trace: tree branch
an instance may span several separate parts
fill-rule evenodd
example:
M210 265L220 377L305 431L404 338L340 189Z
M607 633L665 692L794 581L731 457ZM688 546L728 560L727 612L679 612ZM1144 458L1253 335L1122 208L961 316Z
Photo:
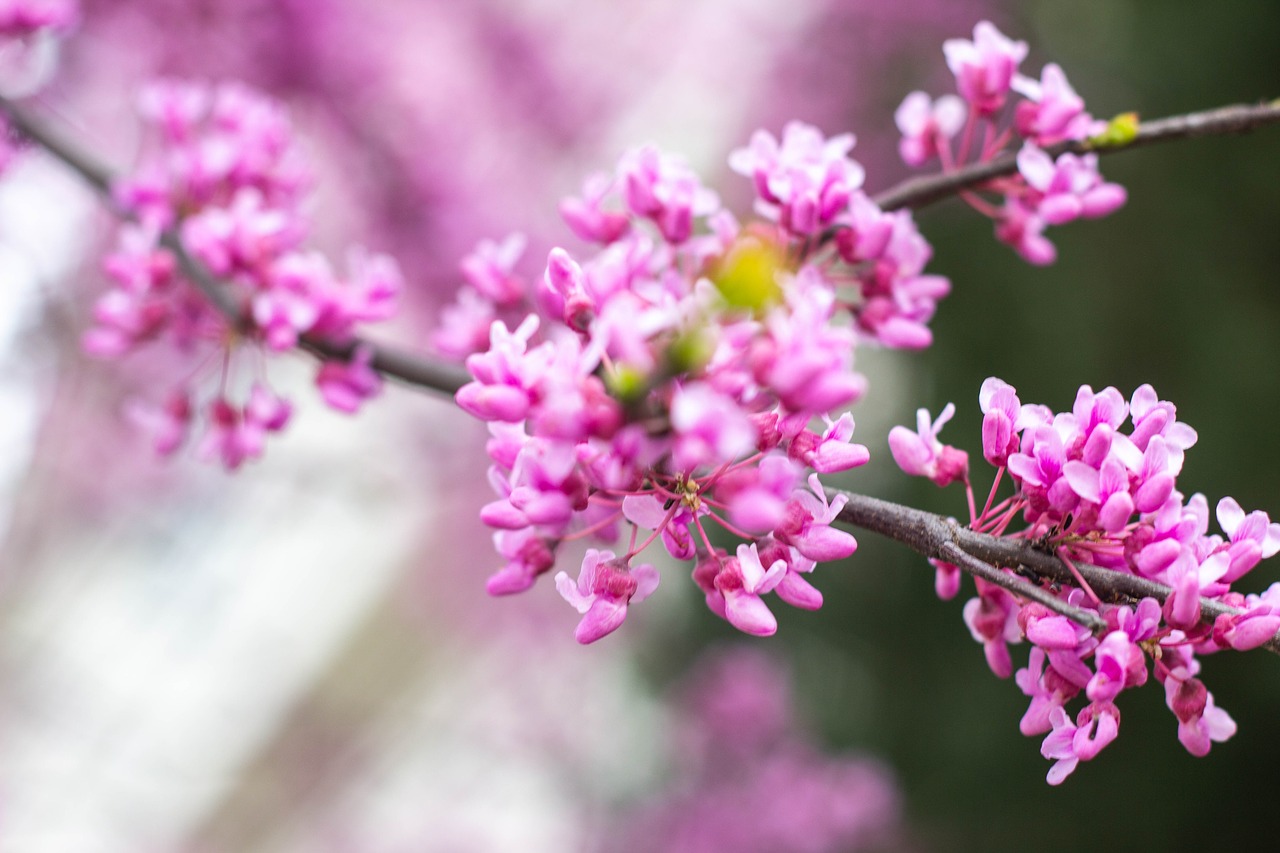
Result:
M1108 153L1153 143L1196 136L1245 132L1280 120L1280 101L1257 105L1239 105L1141 123L1132 139L1123 143L1069 142L1047 149L1055 155L1064 151ZM299 346L320 358L349 359L356 348L367 347L373 352L372 367L383 375L422 388L451 395L471 379L464 369L454 364L359 339L341 343L305 336ZM1015 155L1007 155L989 162L972 165L941 175L911 178L872 198L882 209L918 208L1016 171ZM12 101L0 97L0 108L15 131L62 162L104 197L116 215L129 216L112 199L113 172ZM234 327L247 332L249 323L222 284L186 250L179 235L170 228L161 235L161 243L173 254L183 271Z
M1121 142L1092 140L1064 142L1044 149L1053 156L1067 152L1108 154L1157 143L1208 135L1241 134L1280 121L1280 100L1253 105L1235 105L1144 122L1138 125L1136 133L1129 141ZM909 178L871 198L885 211L907 208L917 209L983 184L993 179L1014 173L1017 169L1016 154L1008 154L986 162L972 164L947 173Z
M836 518L853 526L886 536L927 557L956 563L955 550L990 566L1011 568L1031 580L1070 584L1076 582L1071 569L1056 556L1039 549L1031 541L989 535L962 527L953 519L860 494L828 489L828 499L842 494L848 500ZM1172 592L1170 587L1147 579L1078 562L1074 567L1100 597L1111 603L1134 603L1150 596L1163 603ZM1221 614L1238 614L1242 611L1214 600L1201 597L1202 620L1209 623ZM1280 656L1280 633L1262 647ZM972 571L972 565L960 564L964 568ZM1016 589L1015 594L1025 595L1024 590Z
M372 353L371 366L384 376L418 387L450 395L472 379L462 367L451 363L418 355L358 338L342 343L312 336L303 336L299 347L322 359L349 360L357 348L368 348ZM7 117L10 124L20 135L50 154L79 176L103 197L117 217L129 218L129 213L116 204L112 194L114 175L112 170L64 139L55 131L8 99L0 98L0 109ZM169 228L160 235L160 244L173 254L182 272L204 295L235 329L243 333L252 331L248 320L227 289L202 263L188 252L176 230Z

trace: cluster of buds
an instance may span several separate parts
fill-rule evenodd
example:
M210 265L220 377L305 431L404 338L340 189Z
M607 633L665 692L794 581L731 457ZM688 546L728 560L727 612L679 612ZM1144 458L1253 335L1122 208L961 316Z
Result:
M964 619L998 677L1014 674L1008 645L1026 639L1032 647L1027 667L1016 672L1016 683L1032 702L1020 724L1025 736L1046 734L1041 753L1055 761L1047 780L1057 785L1083 760L1089 760L1117 736L1121 716L1114 701L1123 690L1147 682L1149 663L1178 722L1178 739L1191 754L1202 755L1234 733L1236 725L1199 680L1199 655L1227 649L1246 650L1265 644L1280 631L1280 583L1258 596L1232 591L1232 585L1265 558L1280 552L1280 527L1261 511L1246 514L1235 500L1225 497L1215 508L1221 535L1209 533L1209 507L1203 495L1184 496L1175 485L1186 451L1196 442L1196 432L1176 418L1176 408L1144 384L1127 400L1115 389L1081 387L1070 412L1055 413L1043 405L1022 404L1012 386L992 377L981 387L983 457L998 470L989 500L970 523L978 531L1027 539L1053 550L1076 574L1077 583L1053 586L1055 596L1073 609L1095 615L1106 628L1096 634L1060 612L979 579L976 596L964 607ZM968 474L946 478L935 474L964 452L942 445L927 413L922 413L920 435L896 430L895 455L906 472L930 477L942 486L954 479L968 483ZM1102 600L1076 568L1084 564L1157 582L1170 590L1162 602L1153 597L1124 601ZM957 567L938 561L939 591L954 596L959 577ZM996 503L996 489L1007 471L1015 494ZM1205 600L1227 605L1213 621L1202 619ZM1083 706L1073 715L1066 706L1083 694ZM1026 527L1009 532L1019 515ZM908 452L923 445L932 453Z
M830 526L843 501L828 501L817 475L847 470L867 461L867 449L850 441L855 424L844 408L863 395L866 380L854 370L854 347L863 339L901 348L929 345L928 322L949 282L922 272L931 251L906 213L885 214L862 193L863 168L848 156L855 140L848 135L827 139L814 127L793 122L779 139L762 130L730 158L731 166L754 181L762 221L742 227L680 159L647 147L624 154L614 174L593 176L560 210L573 233L597 247L588 257L553 248L540 280L531 287L514 272L524 242L518 237L483 245L462 264L468 283L436 341L441 350L462 356L481 339L482 324L488 324L488 348L465 359L474 380L456 394L460 407L491 424L491 480L500 497L482 512L507 563L487 584L494 595L523 591L552 567L559 545L588 535L612 543L630 529L625 550L589 550L576 582L561 571L556 586L583 615L576 637L589 643L618 628L628 609L657 586L657 569L635 558L658 538L674 558L694 561L693 577L711 610L748 634L771 635L778 625L764 597L771 593L791 605L815 610L823 597L806 579L817 563L847 557L857 547L854 537ZM716 544L707 531L711 521L742 541L732 551ZM500 315L527 312L514 329Z
M973 40L953 39L944 43L946 62L954 75L959 95L945 95L935 100L922 90L910 93L897 110L896 122L903 135L899 151L907 164L918 167L937 159L946 171L967 163L988 161L1004 153L1017 139L1022 141L1016 157L1018 173L992 182L986 188L1000 194L1004 201L996 206L976 196L967 197L972 207L995 220L997 236L1032 264L1047 265L1056 259L1056 248L1043 234L1047 226L1108 215L1126 202L1125 188L1104 181L1098 171L1096 154L1061 153L1055 158L1044 150L1064 142L1085 140L1108 131L1108 124L1092 117L1058 65L1046 64L1038 80L1019 73L1018 68L1028 52L1027 43L1007 38L985 20L975 27ZM1010 96L1019 96L1010 117Z
M207 429L197 452L232 469L261 453L263 435L284 428L290 407L257 377L241 403L232 402L232 359L245 351L254 360L296 347L302 337L336 343L350 342L358 323L386 320L395 313L401 275L392 259L352 249L345 276L335 271L324 256L302 248L310 225L301 208L312 180L283 108L264 96L241 85L208 86L163 80L147 87L140 98L140 112L153 131L155 148L132 175L114 185L115 200L133 219L121 228L117 245L104 264L113 287L96 302L93 327L84 335L84 349L96 356L112 359L159 341L201 364L158 408L142 404L132 408L136 420L151 429L158 452L171 453L181 445L200 406L192 403L196 383L210 366L219 374L217 392L203 404ZM381 387L367 350L357 349L350 362L328 361L321 365L316 382L325 400L333 407L349 413ZM164 243L165 235L179 238L186 250L223 283L232 307L231 316L216 307L185 274L177 257ZM246 372L256 377L263 373L259 363Z

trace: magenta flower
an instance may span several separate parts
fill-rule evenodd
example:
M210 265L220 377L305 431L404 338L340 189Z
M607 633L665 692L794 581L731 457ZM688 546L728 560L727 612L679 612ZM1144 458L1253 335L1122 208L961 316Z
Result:
M1080 761L1087 761L1094 757L1118 735L1119 710L1109 703L1094 703L1083 708L1073 725L1064 708L1056 707L1049 713L1053 730L1042 743L1041 752L1044 757L1055 761L1046 778L1050 785L1060 785L1074 770Z
M1019 64L1027 56L1028 48L1026 42L1010 40L988 21L981 21L974 27L974 40L951 39L944 42L943 49L948 66L955 76L958 92L969 104L978 116L991 116L1003 107Z
M979 395L980 407L984 415L982 431L983 456L991 464L1000 468L1007 464L1009 454L1017 452L1019 445L1017 431L1023 427L1019 422L1021 404L1014 388L996 377L988 377L981 387Z
M796 490L787 504L784 519L772 533L777 540L794 548L802 555L819 562L845 558L856 552L857 542L853 535L830 526L847 501L845 495L839 495L828 504L825 491L815 473L809 476L810 491Z
M678 245L691 237L694 217L709 215L719 208L719 201L714 192L702 186L696 175L680 158L660 152L653 147L644 147L625 154L619 164L618 171L626 205L635 215L651 219L667 242Z
M1051 62L1043 68L1039 81L1019 75L1015 76L1011 87L1028 99L1018 104L1015 115L1015 125L1019 134L1041 147L1047 147L1066 140L1079 140L1098 132L1105 123L1095 121L1084 109L1084 101L1072 88L1060 66Z
M843 134L828 139L815 127L799 122L792 122L785 125L781 142L764 130L755 131L747 148L738 149L731 153L728 164L734 171L753 179L760 200L759 209L790 232L800 236L812 235L834 223L847 207L852 195L863 183L864 171L861 165L846 156L856 143L853 134Z
M948 403L936 420L930 422L928 410L921 407L917 413L917 431L913 433L905 427L896 426L890 431L888 442L895 461L907 475L927 477L941 488L955 481L967 482L968 476L968 458L966 452L943 444L936 438L940 430L955 413L955 404Z
M787 565L783 559L777 559L766 569L762 564L757 545L738 545L736 558L725 559L715 579L715 588L724 598L724 617L741 631L757 636L771 636L777 629L776 619L760 597L773 590L785 577Z
M1096 218L1110 214L1125 203L1128 193L1118 184L1104 182L1098 171L1096 154L1076 155L1068 152L1060 155L1056 160L1030 142L1026 142L1017 156L1019 172L1033 191L1027 202L1047 225L1060 225L1081 217Z
M496 596L512 594L528 590L539 576L550 570L554 564L554 549L547 541L530 528L516 530L497 530L493 537L496 550L508 561L503 567L489 577L485 587L488 594Z
M470 254L463 258L460 264L461 272L468 283L478 292L497 305L508 305L519 301L525 294L526 287L524 281L514 274L514 269L526 247L526 238L521 233L512 233L500 242L481 240Z
M600 551L592 549L586 552L576 585L563 570L555 578L557 590L583 617L575 631L575 638L579 643L588 644L596 641L617 629L626 618L628 603L641 601L653 592L659 581L659 574L652 565L644 564L630 568L610 551Z
M582 197L568 197L562 200L559 208L562 218L574 233L583 240L603 244L609 244L619 239L630 230L631 224L627 214L620 211L604 211L602 205L614 187L614 181L608 174L599 173L589 177L584 183Z
M356 347L349 363L332 360L324 361L316 376L316 384L325 402L334 409L350 414L358 410L361 404L379 393L382 387L381 376L372 368L373 350L367 346Z
M751 419L738 403L703 382L692 382L678 388L673 398L670 413L671 425L675 435L672 462L675 471L688 472L733 461L753 450L758 440L758 434Z
M945 144L959 132L964 124L967 112L964 102L954 95L944 95L935 101L923 91L914 91L905 98L895 112L895 122L903 137L899 143L899 152L904 162L911 166L921 166L936 157Z

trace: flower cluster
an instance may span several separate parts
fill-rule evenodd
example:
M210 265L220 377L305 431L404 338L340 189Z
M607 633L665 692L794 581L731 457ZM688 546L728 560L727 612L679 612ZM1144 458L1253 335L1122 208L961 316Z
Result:
M229 469L261 453L263 434L284 428L290 407L263 383L258 363L248 371L255 378L241 403L232 402L231 358L246 351L252 360L296 347L303 337L341 344L352 340L356 324L389 319L395 311L402 278L392 259L352 249L345 274L335 270L323 255L303 248L309 225L302 207L311 179L283 108L264 96L239 84L215 87L163 80L147 87L139 100L140 112L154 132L156 148L133 174L113 187L118 204L131 215L104 267L114 286L96 302L93 327L84 335L84 349L97 357L116 358L157 341L202 364L159 407L135 406L135 419L152 430L158 452L169 453L182 444L198 408L205 408L206 432L198 447L199 456L220 459ZM368 350L358 347L349 362L323 362L316 379L323 398L333 407L349 413L381 387ZM186 274L166 241L176 240L226 286L232 316L220 311ZM196 382L211 362L220 375L218 391L199 407L192 402Z
M741 227L682 160L649 147L625 153L613 175L595 175L560 210L571 231L597 248L585 255L554 248L533 287L514 272L524 240L484 243L462 265L468 284L435 338L438 349L466 358L473 379L455 397L462 408L491 424L491 480L499 496L481 512L507 564L487 584L494 595L523 591L551 568L560 545L588 535L610 543L627 534L626 550L589 550L576 582L563 572L556 577L560 593L584 615L576 637L588 643L619 627L627 608L657 586L657 569L635 559L658 538L674 558L694 561L693 577L711 610L748 634L771 635L778 624L764 597L771 593L797 608L816 609L823 597L806 579L817 563L849 556L857 545L853 537L830 526L843 501L828 501L817 474L845 471L867 461L866 448L850 442L855 424L842 409L862 396L866 381L854 370L853 349L860 340L916 349L932 342L927 323L949 282L922 272L931 251L906 213L884 214L862 193L863 168L849 157L853 136L826 139L816 128L793 122L779 140L762 130L729 158L731 167L753 180L763 221ZM712 542L709 521L743 540L731 550ZM485 323L488 348L477 351Z
M991 498L971 523L979 531L1028 539L1052 550L1076 572L1077 583L1054 587L1056 597L1073 608L1097 615L1106 626L1099 636L1042 603L1022 600L1004 589L978 579L978 595L966 604L963 616L974 638L983 645L990 668L1001 678L1014 674L1008 644L1027 639L1032 647L1027 667L1016 672L1016 683L1031 701L1020 728L1028 736L1048 733L1041 752L1055 761L1047 780L1057 785L1083 760L1089 760L1118 735L1120 716L1115 701L1122 691L1148 681L1148 661L1178 722L1178 740L1195 756L1233 735L1236 725L1199 680L1199 655L1227 649L1246 650L1265 644L1280 631L1280 583L1258 596L1232 591L1232 585L1265 558L1280 552L1280 527L1261 511L1245 513L1234 499L1222 498L1215 511L1221 534L1209 533L1209 505L1202 494L1186 497L1175 487L1186 450L1196 443L1196 431L1176 419L1176 408L1144 384L1127 400L1115 389L1080 388L1071 411L1055 413L1045 406L1022 404L1012 386L992 377L981 387L983 457L998 470ZM894 454L905 471L946 483L931 463L963 452L941 445L936 433L949 411L931 425L922 409L920 435L899 432ZM1102 600L1076 567L1086 564L1156 582L1168 590L1162 599ZM940 586L953 594L956 567L939 563ZM996 504L995 490L1006 471L1014 485L1014 495ZM1083 693L1084 705L1073 715L1066 706ZM1217 602L1215 619L1206 619L1205 602ZM1019 514L1027 526L1010 534L1009 529Z
M943 44L947 64L954 75L959 96L947 94L935 100L922 91L911 92L896 111L896 122L901 133L900 152L907 164L919 167L937 158L946 171L969 162L986 162L1005 152L1014 138L1023 140L1016 157L1018 170L1014 176L990 182L987 188L1002 195L1003 203L994 206L975 196L968 197L972 206L996 221L996 235L1032 264L1045 265L1057 259L1054 245L1043 235L1047 226L1064 224L1075 219L1106 216L1124 204L1127 196L1122 186L1104 181L1098 171L1096 154L1060 153L1056 158L1044 150L1062 143L1083 141L1104 131L1108 124L1093 119L1057 64L1046 64L1038 81L1017 71L1028 50L1026 43L1007 38L986 20L975 27L973 40L953 39ZM1019 96L1011 117L1001 121L1011 96Z

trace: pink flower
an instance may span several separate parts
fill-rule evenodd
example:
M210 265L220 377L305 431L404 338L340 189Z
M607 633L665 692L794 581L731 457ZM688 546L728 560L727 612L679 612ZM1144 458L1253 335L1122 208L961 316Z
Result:
M493 538L497 550L508 562L490 577L486 584L486 591L493 596L506 595L521 592L531 587L538 576L550 570L554 564L554 550L545 538L528 528L519 530L500 530L495 532Z
M334 409L348 414L355 413L363 402L378 394L382 386L382 379L372 367L373 349L363 345L356 348L348 364L333 360L324 361L317 374L315 381L325 402Z
M982 385L979 396L980 407L984 414L982 430L983 456L991 464L1000 468L1007 464L1009 454L1017 452L1019 444L1019 419L1021 404L1014 388L996 377L989 377Z
M737 556L724 562L715 578L715 588L724 598L725 618L741 631L757 636L770 636L777 631L776 619L760 597L774 589L784 578L786 571L786 561L777 558L766 570L762 564L756 544L740 544L737 550Z
M607 244L616 241L630 229L630 220L626 213L602 210L602 204L614 186L613 181L608 175L601 173L589 177L584 184L582 197L569 197L562 200L559 208L562 217L577 236L586 241Z
M1029 100L1018 103L1015 115L1015 126L1020 134L1042 148L1067 140L1079 140L1099 131L1104 123L1096 122L1084 109L1083 99L1073 90L1059 65L1051 63L1045 66L1038 81L1018 75L1013 78L1012 87Z
M907 96L895 112L895 122L903 137L899 143L899 151L902 158L909 166L920 166L937 156L942 147L961 130L966 118L965 102L953 95L945 95L934 101L923 91L914 91Z
M1009 40L988 21L981 21L974 27L974 40L951 39L944 42L943 49L948 66L955 76L959 93L981 117L991 116L1003 106L1019 64L1027 55L1028 47L1025 42Z
M635 214L652 220L664 238L672 244L682 243L692 237L694 217L708 216L720 207L716 194L702 186L696 175L680 158L660 152L653 147L644 147L626 153L619 163L618 172L626 205Z
M1008 678L1012 673L1012 664L1007 644L1021 641L1022 630L1018 623L1018 609L1011 596L1002 589L988 586L978 596L967 601L963 609L963 619L973 638L983 645L985 657L993 673L1001 678Z
M843 134L828 139L815 127L799 122L790 122L784 128L780 144L768 131L758 130L753 134L749 146L732 152L728 164L736 172L753 179L760 201L759 208L793 234L804 236L811 235L832 224L847 206L853 193L863 183L864 171L861 165L846 156L856 143L853 134Z
M162 405L158 407L146 403L136 402L129 404L126 409L126 417L151 438L155 452L162 456L168 456L175 452L187 438L191 427L193 414L190 393L184 389L180 389L167 397Z
M795 548L800 554L819 562L845 558L856 552L857 542L854 535L829 527L847 501L846 495L839 495L828 504L825 492L816 473L809 476L810 491L796 490L787 504L783 520L773 531L774 537L781 542Z
M703 382L692 382L678 388L672 400L670 412L671 426L676 436L671 459L675 470L687 472L700 468L717 466L737 459L755 448L758 437L754 424L738 403Z
M557 590L583 617L575 631L575 638L579 643L588 644L600 639L618 628L626 618L628 603L641 601L653 592L659 581L658 571L647 563L629 569L612 551L587 550L576 585L563 570L555 578Z
M479 293L498 305L513 304L525 295L525 283L514 274L514 268L525 250L527 240L522 233L511 233L500 243L489 240L481 240L474 250L461 261L461 270L465 279Z
M1257 510L1246 515L1238 503L1233 498L1225 497L1217 504L1216 515L1220 526L1230 539L1229 553L1230 563L1223 580L1229 583L1241 577L1255 566L1262 559L1271 557L1280 551L1280 523L1272 523L1266 513Z
M865 446L850 442L855 426L852 414L846 413L833 421L827 415L823 416L829 428L820 436L805 429L792 436L788 454L793 458L811 467L819 473L832 473L846 470L866 464L870 457L869 452Z
M1098 171L1096 154L1076 155L1069 152L1059 155L1056 160L1030 142L1026 142L1017 156L1019 172L1033 191L1026 202L1047 225L1060 225L1078 218L1096 218L1110 214L1123 205L1128 197L1124 188L1117 184L1104 182Z
M774 452L765 456L757 465L740 467L727 473L715 483L715 498L725 504L731 522L740 529L753 534L764 534L773 530L785 520L788 502L802 473L801 469L786 456Z
M927 477L941 488L955 481L965 482L968 478L968 458L966 452L943 444L936 438L940 429L955 414L954 404L948 403L936 420L931 423L927 409L922 408L917 411L917 431L913 433L905 427L896 426L890 431L888 442L895 461L907 475Z
M1056 760L1048 774L1046 779L1050 785L1058 785L1073 772L1079 762L1092 759L1118 735L1119 712L1113 704L1096 702L1083 708L1077 718L1076 724L1072 724L1065 710L1061 707L1054 707L1049 715L1053 730L1042 743L1041 752L1044 757Z

